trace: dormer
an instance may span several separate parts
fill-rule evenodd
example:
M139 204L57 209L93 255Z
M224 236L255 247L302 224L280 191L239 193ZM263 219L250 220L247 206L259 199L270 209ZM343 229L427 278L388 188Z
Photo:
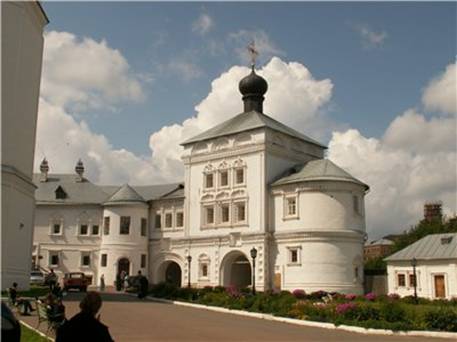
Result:
M64 189L59 185L56 189L55 192L55 198L58 199L66 199L68 196Z

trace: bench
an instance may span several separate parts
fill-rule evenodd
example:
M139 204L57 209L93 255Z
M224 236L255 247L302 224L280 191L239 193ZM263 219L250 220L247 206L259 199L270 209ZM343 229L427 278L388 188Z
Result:
M65 317L63 313L54 315L51 315L48 310L48 306L40 301L36 301L36 308L38 319L38 323L36 328L38 329L42 322L46 322L47 326L47 333L52 332L56 335L57 329L65 322Z

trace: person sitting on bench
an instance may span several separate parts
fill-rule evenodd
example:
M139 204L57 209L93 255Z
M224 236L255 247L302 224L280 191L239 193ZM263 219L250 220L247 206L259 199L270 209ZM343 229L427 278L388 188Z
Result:
M17 290L18 285L15 281L10 289L8 289L9 299L12 305L18 307L20 311L19 311L21 315L30 315L30 313L28 312L34 311L29 300L22 298L18 297Z

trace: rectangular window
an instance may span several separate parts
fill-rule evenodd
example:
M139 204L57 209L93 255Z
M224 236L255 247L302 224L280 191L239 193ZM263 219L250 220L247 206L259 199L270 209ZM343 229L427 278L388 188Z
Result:
M161 214L157 214L156 212L155 219L155 228L160 229L161 227Z
M97 225L92 225L92 235L99 235L99 226Z
M229 222L229 205L224 205L222 206L221 207L221 222Z
M141 236L146 236L147 234L147 219L145 218L141 218Z
M91 266L90 265L90 254L88 253L86 253L82 255L81 265L85 267Z
M110 217L104 217L104 235L109 235L110 227Z
M228 186L228 172L226 171L222 171L220 174L220 185L221 187L226 186Z
M88 235L88 226L87 224L84 224L80 225L80 235Z
M354 195L353 198L353 204L354 212L358 214L360 213L359 202L358 196Z
M53 224L52 234L56 234L57 235L61 234L61 225L59 224Z
M244 182L244 169L237 169L236 172L236 176L235 178L236 184L243 184Z
M397 277L397 282L399 287L404 287L406 285L405 280L405 274L398 274Z
M57 252L50 252L49 261L49 265L52 266L58 266L59 264L59 256Z
M291 250L290 251L290 262L293 263L298 263L298 251L297 249L293 249Z
M141 266L139 267L144 268L146 267L146 254L141 254Z
M202 277L208 277L208 265L206 264L202 264L201 273Z
M106 267L107 265L107 254L102 254L101 257L101 267Z
M205 178L205 188L213 188L213 174L207 174Z
M296 198L288 198L287 201L287 214L288 216L292 216L296 215Z
M237 213L236 214L237 222L241 222L245 221L246 217L245 203L237 203L236 205L236 209Z
M214 208L212 207L207 207L206 210L206 224L213 224L214 222Z
M410 287L414 287L416 282L415 283L415 278L414 274L409 274L409 285Z
M166 213L165 216L165 227L168 228L172 227L172 214L170 213Z
M183 223L184 219L183 212L180 212L176 213L176 226L179 227L183 227Z
M121 216L120 221L120 234L123 235L127 235L129 234L130 226L130 216Z

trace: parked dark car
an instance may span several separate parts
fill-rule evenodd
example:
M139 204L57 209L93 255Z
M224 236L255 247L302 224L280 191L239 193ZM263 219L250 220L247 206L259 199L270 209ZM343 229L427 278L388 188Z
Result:
M85 274L81 272L73 272L71 273L66 273L64 276L63 283L63 287L64 291L68 291L70 289L77 289L84 292L87 291L87 288L90 282L89 278L85 276Z
M18 321L12 312L6 304L3 301L1 304L2 307L1 312L2 323L1 324L1 340L3 341L20 342L21 330L20 325Z

